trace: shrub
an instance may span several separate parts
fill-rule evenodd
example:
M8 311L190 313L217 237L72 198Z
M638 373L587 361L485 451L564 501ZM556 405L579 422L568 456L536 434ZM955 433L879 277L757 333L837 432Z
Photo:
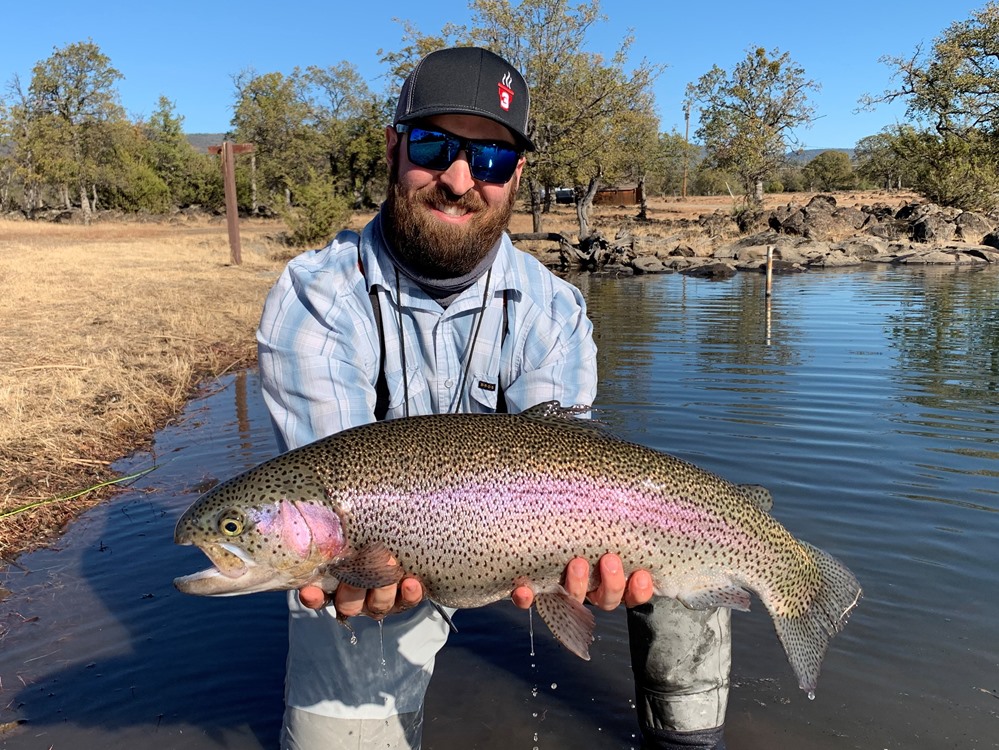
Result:
M280 208L280 214L290 232L288 240L291 245L298 247L315 247L325 245L337 230L348 222L351 215L351 200L334 192L332 179L318 176L310 170L309 181L294 188L292 206Z

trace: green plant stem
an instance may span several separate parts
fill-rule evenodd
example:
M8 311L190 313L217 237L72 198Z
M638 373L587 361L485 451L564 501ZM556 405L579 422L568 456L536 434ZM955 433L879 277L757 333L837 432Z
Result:
M72 494L39 501L18 507L0 514L0 520L40 507L59 502L75 499L93 491L106 487L137 479L154 470L158 467L154 466L129 475L108 480L86 488Z

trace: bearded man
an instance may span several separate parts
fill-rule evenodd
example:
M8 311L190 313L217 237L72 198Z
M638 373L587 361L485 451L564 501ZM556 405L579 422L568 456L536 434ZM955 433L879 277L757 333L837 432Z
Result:
M282 450L295 448L338 431L379 419L456 412L520 411L553 399L567 405L592 404L596 389L596 348L580 291L513 246L506 234L527 152L535 148L527 135L530 93L521 74L501 57L479 48L454 48L433 52L418 63L403 85L393 125L385 129L390 185L382 210L361 232L341 231L328 246L292 260L267 298L257 337L264 397ZM342 584L332 593L311 586L289 595L289 647L282 749L421 747L424 696L438 651L446 640L450 624L425 600L418 580L406 576L399 585L366 591ZM653 595L650 575L639 570L626 581L619 557L608 553L598 563L599 588L588 592L589 566L582 558L566 562L565 587L570 594L604 609L645 604ZM531 607L533 592L522 586L511 593L515 605Z

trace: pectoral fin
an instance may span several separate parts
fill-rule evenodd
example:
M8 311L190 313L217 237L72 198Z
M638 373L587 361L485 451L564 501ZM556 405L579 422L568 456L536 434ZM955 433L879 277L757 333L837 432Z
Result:
M399 583L405 574L392 555L382 542L374 542L330 565L328 571L337 579L357 588L370 589Z
M593 613L562 589L558 592L538 594L535 598L535 605L540 616L558 641L573 653L585 660L589 660L589 646L594 640L595 619Z

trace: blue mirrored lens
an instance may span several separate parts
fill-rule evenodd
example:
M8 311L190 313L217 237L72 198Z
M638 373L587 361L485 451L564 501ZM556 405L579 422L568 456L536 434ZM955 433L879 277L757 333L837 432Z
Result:
M470 170L474 178L485 181L504 183L510 179L514 172L520 155L514 149L496 144L472 144L470 158Z
M447 169L457 155L459 145L456 140L443 133L413 128L409 130L408 155L411 162L419 166L437 170Z
M514 147L500 143L464 139L445 132L412 127L408 129L408 159L415 165L436 170L446 170L457 157L459 152L464 149L467 154L471 175L477 180L495 183L505 183L512 177L519 159L519 153Z

